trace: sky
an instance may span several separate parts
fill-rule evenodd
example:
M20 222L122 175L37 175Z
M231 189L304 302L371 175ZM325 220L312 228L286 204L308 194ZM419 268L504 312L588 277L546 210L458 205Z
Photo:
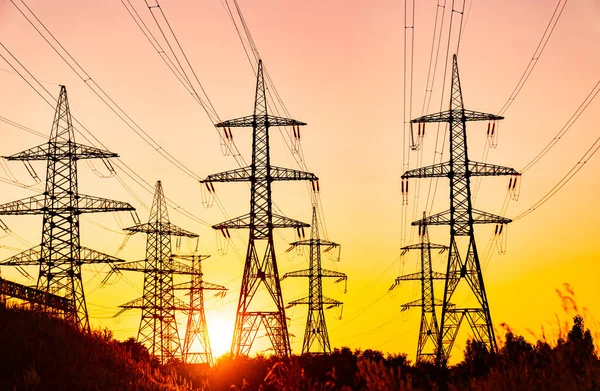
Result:
M325 255L323 267L348 273L348 291L330 281L324 283L324 295L344 302L342 319L339 308L328 310L327 320L332 346L407 353L414 360L420 316L417 309L401 313L400 305L419 297L419 287L411 282L387 291L399 274L417 271L418 254L400 257L400 247L418 240L405 221L421 214L429 193L429 180L411 182L407 208L402 206L400 178L408 158L410 169L433 161L437 128L428 126L420 157L403 143L404 82L404 1L359 2L323 1L277 2L258 0L238 2L269 75L291 116L308 124L302 128L302 151L307 167L320 178L321 203L327 238L343 245L339 264ZM192 170L197 178L238 167L233 157L222 154L219 137L207 115L173 75L143 35L122 2L27 1L30 8L92 79L86 82L76 75L37 33L9 0L0 1L0 51L5 57L7 48L56 98L61 84L67 86L72 115L152 187L160 179L167 197L205 222L194 221L171 208L171 222L199 234L199 252L212 255L204 263L205 280L229 287L230 291L223 300L206 294L206 314L215 355L224 353L230 344L247 240L247 231L234 234L227 253L221 256L218 235L209 226L228 219L218 207L204 208L199 182L172 165L121 121L88 87L93 80L162 148ZM597 264L598 203L600 160L595 155L564 188L538 209L508 226L505 255L494 251L483 259L484 277L494 326L501 330L503 324L528 337L558 333L557 318L568 321L574 311L565 311L555 290L573 289L579 312L585 311L589 327L600 328L592 316L600 316L600 302L596 286L600 270ZM529 79L504 115L496 148L490 150L487 162L521 169L553 139L598 81L600 24L600 4L591 0L568 3ZM467 0L459 53L459 64L465 108L496 114L509 97L530 61L557 3L542 1L486 2ZM222 120L252 113L255 75L223 2L168 1L160 4L203 87ZM519 201L511 202L505 214L510 219L530 208L571 169L598 137L599 102L594 100L558 144L522 177ZM144 277L132 272L104 287L99 285L109 268L89 265L84 271L85 290L92 327L112 329L120 340L137 334L140 313L132 310L112 319L118 305L139 297ZM419 1L415 10L412 118L447 108L448 79L442 94L446 50L443 44L429 110L422 112L437 2ZM4 60L0 60L0 116L48 135L54 112ZM79 163L79 192L130 202L144 222L153 196L116 169L135 197L98 161ZM82 221L82 245L115 255L126 237L120 229L134 224L128 213L87 215ZM273 186L273 200L288 217L311 222L311 202L305 183L278 183ZM20 162L7 162L0 171L1 178L12 176L32 189L1 184L0 203L34 195L35 182ZM501 211L509 178L483 178L474 206L496 214ZM46 141L42 138L0 121L0 155L10 155ZM245 214L249 208L249 187L245 184L215 184L218 196L229 217ZM280 274L308 267L306 255L285 251L296 234L283 230L275 236ZM40 241L41 216L6 216L1 220L32 246ZM280 131L271 129L271 160L274 165L299 168ZM287 309L293 352L301 352L306 309L300 306ZM468 123L469 158L480 161L484 151L487 123ZM144 259L145 237L135 235L117 255L128 261ZM307 280L282 281L284 302L307 296ZM448 208L448 181L439 180L431 210L438 213ZM250 160L251 130L233 129L235 142L245 159ZM8 236L1 241L0 256L7 257L28 246ZM154 33L160 34L144 1L130 2ZM489 243L494 227L475 227L481 254ZM430 228L432 242L447 244L450 236L447 226ZM29 280L7 266L1 269L4 277L35 285L35 267ZM434 269L444 271L446 257L434 256ZM454 346L456 358L465 345L466 330ZM183 241L180 252L193 251L197 243ZM43 181L44 164L33 164ZM257 352L264 348L264 338L257 340Z

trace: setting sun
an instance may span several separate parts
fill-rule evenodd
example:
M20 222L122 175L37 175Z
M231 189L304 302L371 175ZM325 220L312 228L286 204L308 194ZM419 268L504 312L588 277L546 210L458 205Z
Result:
M207 323L213 357L215 359L230 352L230 350L234 323L232 319L228 319L217 311L216 313L207 313Z

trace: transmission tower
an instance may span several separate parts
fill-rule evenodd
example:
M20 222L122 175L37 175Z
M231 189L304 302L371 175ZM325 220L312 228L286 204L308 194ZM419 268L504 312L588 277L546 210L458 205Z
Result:
M342 302L329 298L323 296L322 289L322 277L337 278L336 282L347 281L347 275L340 272L322 269L321 258L321 247L325 247L324 253L341 246L339 244L326 240L320 239L319 232L316 206L313 206L313 211L311 229L311 237L307 240L302 240L291 243L290 250L298 246L309 246L310 250L310 262L309 269L295 271L287 273L283 276L282 280L289 277L308 277L309 281L309 296L301 299L295 300L289 303L289 306L304 304L308 305L308 314L302 350L302 354L309 353L331 353L331 348L324 313L324 304L330 308L341 306ZM316 345L315 349L311 349L315 343L316 341Z
M521 175L514 169L485 163L469 161L467 151L466 121L492 121L503 120L502 116L468 110L464 108L456 55L453 55L452 84L449 110L412 119L411 123L424 124L428 122L446 122L450 124L450 161L408 171L402 175L402 179L415 178L449 177L450 181L450 210L426 217L421 221L415 221L411 225L450 225L450 241L439 337L436 361L441 365L445 364L450 354L462 321L466 318L476 340L482 342L488 350L496 352L497 347L474 234L474 224L508 224L510 219L472 208L470 179L475 176ZM475 305L455 307L450 304L453 296L459 286L464 288L476 301ZM463 236L466 240L458 243Z
M140 224L124 229L130 233L147 233L146 256L144 261L128 262L114 267L116 271L135 271L144 273L144 281L143 296L120 306L121 310L115 317L129 309L142 309L142 315L137 340L148 348L151 354L157 357L161 363L166 363L181 355L181 348L175 314L176 311L187 311L189 306L174 296L173 276L177 274L182 275L201 275L201 272L175 260L178 256L172 254L171 247L171 236L194 238L198 235L178 227L170 223L161 181L157 181L155 192L148 223Z
M135 211L130 204L78 193L77 161L83 159L104 159L119 156L115 153L82 144L75 143L74 131L65 86L61 86L50 137L47 143L4 158L11 160L18 160L26 162L37 160L47 160L46 186L43 194L0 205L0 215L12 215L43 214L43 220L41 244L5 260L0 264L16 266L39 265L39 273L36 289L64 297L73 303L66 312L63 308L60 313L83 330L89 330L89 322L82 279L81 264L121 262L123 260L80 246L80 229L79 218L82 213L125 211ZM26 163L27 169L34 173L33 168Z
M416 306L421 308L421 318L419 336L416 357L416 362L424 362L435 363L437 349L439 336L439 328L436 314L435 307L441 305L441 302L435 300L433 283L434 280L445 280L445 274L432 271L431 250L440 250L441 253L449 248L447 246L430 243L426 222L426 214L425 211L419 225L419 235L421 239L420 243L403 247L402 250L402 256L411 250L420 250L421 270L420 272L405 275L397 277L390 290L394 289L397 286L403 281L421 281L421 299L410 302L402 305L402 312Z
M306 124L297 120L279 117L268 114L262 62L259 59L255 97L254 113L248 116L219 123L215 126L224 128L237 127L253 127L252 162L250 166L208 176L202 183L250 181L251 185L250 213L213 226L217 230L248 228L250 233L238 306L231 352L235 356L248 355L261 325L265 328L275 354L279 356L289 356L291 352L273 240L273 229L290 227L300 229L309 225L274 213L272 209L271 187L272 181L319 180L314 174L270 165L269 128L275 126L290 126L297 127ZM264 295L266 300L271 304L271 310L257 310L257 306L264 308L264 302L251 306L257 292Z
M204 309L204 291L209 290L217 291L224 294L228 289L223 286L203 281L202 260L208 258L208 256L189 255L190 256L179 256L191 261L191 268L197 273L192 275L191 281L175 285L174 289L188 291L189 299L189 305L187 311L188 317L182 355L185 362L191 364L198 364L202 363L212 365L213 359Z

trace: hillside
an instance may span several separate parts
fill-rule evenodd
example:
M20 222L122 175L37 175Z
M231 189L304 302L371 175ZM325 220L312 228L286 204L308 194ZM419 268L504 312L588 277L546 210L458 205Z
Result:
M0 367L0 390L154 390L158 391L187 390L188 388L178 385L171 376L163 375L156 364L151 363L146 351L132 341L120 342L113 339L109 331L94 331L89 334L82 333L58 319L52 318L38 312L3 306L0 309L0 353L3 361Z
M219 358L213 367L173 363L167 366L161 366L150 358L146 349L132 339L122 342L116 341L109 330L82 333L62 321L37 312L11 307L7 308L0 306L0 390L154 390L158 391L195 390L217 391L226 390L289 390L359 390L363 391L408 390L600 390L600 362L594 348L594 342L590 331L584 328L583 317L575 316L572 328L551 345L544 340L532 344L509 330L500 342L500 350L497 355L491 354L480 344L471 341L467 345L464 361L447 369L439 369L430 365L412 365L404 355L385 355L376 350L352 351L347 348L337 349L330 355L305 355L284 359L261 357Z

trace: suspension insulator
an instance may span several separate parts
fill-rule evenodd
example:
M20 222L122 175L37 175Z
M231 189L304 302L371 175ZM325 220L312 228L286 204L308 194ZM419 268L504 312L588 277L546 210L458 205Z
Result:
M311 181L312 189L314 193L316 190L314 181Z
M498 235L499 225L500 224L496 224L495 231L494 235Z
M301 228L302 234L302 238L305 238L305 232L304 227Z
M514 190L516 188L518 177L515 177L513 182L512 189Z
M488 122L487 130L487 134L488 138L490 136L490 132L491 124L492 123Z
M226 238L227 237L225 231L224 227L223 229L222 227L220 230L223 236L224 237Z
M214 185L211 181L210 183L211 190L214 194L215 190Z
M503 230L504 224L501 224L500 227L498 234L501 235Z
M514 188L513 185L513 178L512 176L509 180L508 189L510 190Z
M205 182L205 185L208 191L211 192L210 182Z
M320 192L320 187L318 179L316 182L316 186L317 192Z
M492 125L491 134L493 138L495 132L496 122L494 121Z
M297 137L296 127L294 126L292 126L293 130L294 138L298 138Z
M225 230L227 238L229 239L231 238L230 233L227 227L226 226Z

